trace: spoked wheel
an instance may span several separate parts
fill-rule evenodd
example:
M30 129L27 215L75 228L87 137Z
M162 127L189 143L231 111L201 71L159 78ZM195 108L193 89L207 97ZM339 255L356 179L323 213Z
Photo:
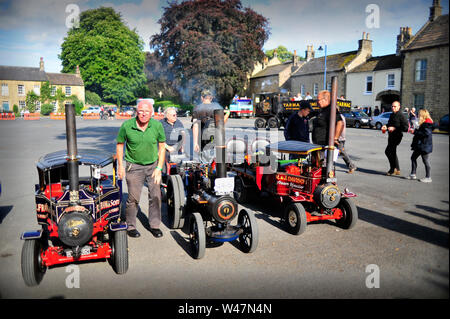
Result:
M238 223L243 229L242 235L239 235L239 243L242 250L246 253L251 253L255 251L257 247L258 243L258 227L255 216L254 216L253 212L248 212L243 209L239 212L238 219Z
M247 202L248 195L248 191L246 187L244 185L243 178L240 176L236 176L235 179L234 197L239 203L243 204Z
M127 230L119 230L114 232L113 237L111 244L112 248L111 261L112 266L114 270L117 274L123 274L127 272L128 268L128 245Z
M285 223L290 233L295 235L299 235L303 233L306 229L307 223L307 219L305 209L301 203L290 203L285 210Z
M206 241L205 228L203 222L202 216L198 213L194 213L190 216L189 225L189 232L192 255L194 259L200 259L204 257L206 246Z
M342 210L343 216L343 217L337 220L336 219L336 224L340 227L346 229L350 229L354 227L358 219L358 214L356 206L350 198L342 198L339 203L337 207L338 208Z
M169 227L173 229L182 228L184 225L185 196L184 190L184 186L180 175L168 175L167 192L167 206L169 223Z
M256 129L265 128L266 124L266 123L265 119L261 118L257 118L256 120L255 118L255 122L254 124Z
M41 240L37 239L30 239L25 241L22 250L21 260L21 264L22 274L24 281L27 286L37 286L41 282L46 271L46 268L43 264L41 257L43 250L43 246Z

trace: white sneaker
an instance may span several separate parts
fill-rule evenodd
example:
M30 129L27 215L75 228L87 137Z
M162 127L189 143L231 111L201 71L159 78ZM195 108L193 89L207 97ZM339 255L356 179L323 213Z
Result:
M416 180L417 178L415 174L412 174L408 176L407 179L412 180Z
M428 177L426 177L421 179L418 181L425 183L431 183L432 181L432 179Z

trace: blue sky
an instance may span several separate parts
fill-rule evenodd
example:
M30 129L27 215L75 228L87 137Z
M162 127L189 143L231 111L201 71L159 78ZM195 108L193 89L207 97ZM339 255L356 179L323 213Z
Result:
M303 56L307 45L312 45L316 48L326 43L328 54L356 50L363 32L368 32L373 43L373 55L377 56L395 53L396 37L401 27L410 26L414 34L427 21L432 0L334 0L242 0L243 6L251 8L269 19L271 36L264 46L265 51L284 44L290 51L297 50L298 55ZM135 28L145 43L145 51L149 50L149 36L159 32L158 21L168 0L111 0L107 1L99 0L0 0L0 65L9 65L38 67L40 57L44 58L46 72L60 72L62 67L58 58L61 44L68 30L66 23L67 17L71 14L65 10L69 4L75 4L82 11L103 6L109 6L120 12L129 27ZM373 11L365 12L369 4L375 4L379 11L379 26L368 24L367 20L374 16ZM449 2L441 1L444 14L448 14ZM316 57L322 56L323 52L316 51Z

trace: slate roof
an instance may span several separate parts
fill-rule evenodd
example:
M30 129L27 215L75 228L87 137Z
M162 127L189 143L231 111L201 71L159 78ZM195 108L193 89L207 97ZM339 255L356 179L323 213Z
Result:
M394 54L388 55L369 58L366 62L350 71L349 73L366 72L378 71L390 69L401 68L401 57Z
M48 79L51 84L58 85L70 85L83 86L84 84L82 79L74 74L60 73L46 73L48 77Z
M0 80L6 80L29 81L47 81L47 77L45 71L40 71L40 68L31 67L27 67L5 66L0 66Z
M279 74L283 71L292 66L292 62L288 62L286 63L269 66L252 76L252 78L256 78L263 77L278 75Z
M0 64L0 80L32 81L41 81L43 82L48 81L52 84L57 85L66 85L83 86L84 84L83 80L74 74L56 73L48 73L44 71L40 71L40 69L35 67L2 66Z
M358 51L350 51L346 52L327 56L327 72L339 71L343 69L346 64L353 60L356 56ZM305 63L299 70L295 72L292 76L297 76L311 74L322 73L324 70L324 61L325 57L321 57L319 58L315 58Z
M440 46L449 44L449 14L445 15L442 15L438 17L433 21L426 23L409 42L402 51L408 51L427 48L430 47Z

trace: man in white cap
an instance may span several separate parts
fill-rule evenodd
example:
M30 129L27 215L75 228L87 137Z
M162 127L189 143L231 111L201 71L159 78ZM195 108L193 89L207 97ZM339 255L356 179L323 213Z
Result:
M126 219L128 226L128 236L136 238L141 235L136 228L136 219L141 192L145 181L148 186L148 196L149 202L148 217L151 233L156 237L162 237L163 234L159 228L161 221L161 194L160 190L161 174L164 162L165 154L165 136L162 124L158 120L152 119L154 99L146 99L139 102L137 109L137 116L124 122L121 126L117 138L117 145L116 150L118 161L118 174L120 179L126 178L128 190L128 198L126 204ZM124 146L126 142L125 160L127 164L123 165Z

